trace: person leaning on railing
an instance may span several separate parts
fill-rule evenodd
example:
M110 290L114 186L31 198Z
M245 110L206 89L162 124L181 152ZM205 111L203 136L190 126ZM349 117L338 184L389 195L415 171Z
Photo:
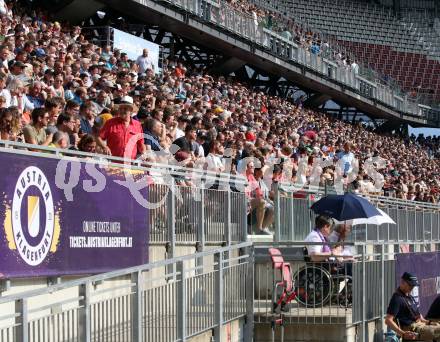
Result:
M419 285L417 277L411 273L405 272L402 276L400 284L393 295L389 303L385 320L385 324L400 336L407 340L418 340L427 341L438 340L440 337L440 325L424 318L419 311L419 305L411 293L415 286Z

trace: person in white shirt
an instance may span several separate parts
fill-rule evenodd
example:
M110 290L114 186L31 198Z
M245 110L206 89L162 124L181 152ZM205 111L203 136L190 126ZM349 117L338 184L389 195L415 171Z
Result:
M189 120L184 116L183 117L182 115L178 117L177 122L178 123L177 127L175 131L175 139L177 139L182 137L186 134L184 133L187 123L188 125Z
M6 88L6 76L0 75L0 96L2 96L5 100L5 106L7 107L11 106L11 94L9 90L7 89Z
M224 148L220 141L214 141L212 144L210 151L206 158L206 170L214 172L219 173L224 171L225 169L222 159L224 151Z
M346 246L344 243L347 237L351 231L351 225L347 223L342 224L338 224L328 238L329 242L337 244L333 245L332 252L336 257L336 261L338 266L338 274L344 275L350 277L348 282L351 282L353 261L354 261L354 255L353 250L351 246Z
M144 48L143 51L142 55L141 55L137 58L136 63L139 67L139 74L141 74L146 73L148 69L150 69L154 71L154 65L153 61L149 56L149 54L148 49Z
M342 161L342 168L344 175L344 176L351 172L352 171L355 160L355 156L354 155L351 151L352 147L352 145L349 141L344 144L344 151L337 154L337 159Z
M4 0L0 0L0 15L3 16L7 16L8 14L8 9Z
M0 47L0 68L5 68L3 69L7 72L9 70L9 66L8 64L10 57L10 52L7 46L4 45Z
M308 235L305 240L305 242L314 242L321 243L318 245L308 245L306 246L309 257L314 262L326 261L333 255L332 251L329 245L327 244L330 233L332 222L331 218L321 215L316 217L315 222L315 227Z
M361 192L364 194L369 194L377 192L377 191L373 184L368 175L364 175L362 179L362 180L359 181L361 189Z
M359 74L359 66L354 60L353 63L351 65L351 69L356 75Z

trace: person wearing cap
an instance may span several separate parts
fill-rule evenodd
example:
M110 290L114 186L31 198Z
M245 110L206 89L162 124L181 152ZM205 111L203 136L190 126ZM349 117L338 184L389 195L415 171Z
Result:
M426 341L436 340L440 338L440 326L434 325L431 321L424 318L419 310L419 305L416 300L411 294L414 287L419 286L418 280L416 276L406 271L402 276L399 286L393 295L389 303L385 320L385 324L394 331L395 331L397 335L407 340L414 340L416 339Z

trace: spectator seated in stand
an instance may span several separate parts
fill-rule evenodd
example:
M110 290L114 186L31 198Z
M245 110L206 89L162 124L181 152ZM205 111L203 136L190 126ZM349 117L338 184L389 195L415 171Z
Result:
M439 137L405 136L398 134L376 134L373 129L360 122L344 122L324 113L304 108L305 98L285 99L253 90L234 78L214 77L171 57L163 61L161 73L155 74L151 67L151 56L147 51L136 61L130 61L127 55L108 47L102 48L86 40L79 27L68 28L46 21L46 13L37 9L31 19L25 2L10 2L10 11L1 18L4 32L11 32L11 36L0 36L0 105L13 113L13 132L8 132L9 115L1 129L2 139L47 146L52 142L53 134L59 129L69 135L69 148L77 149L81 136L92 133L96 140L96 152L122 156L129 139L122 138L122 132L128 129L132 133L151 132L150 137L128 153L127 157L135 158L147 151L163 152L161 158L172 158L175 152L172 142L191 155L179 155L179 159L189 160L189 165L202 168L206 163L205 158L216 143L230 148L233 161L231 167L225 163L225 172L237 173L246 157L254 157L261 161L265 171L279 159L283 169L282 181L307 186L318 179L320 185L334 186L339 180L338 171L334 164L323 168L321 177L316 177L313 164L317 159L328 161L336 156L343 160L345 172L352 170L351 160L359 160L358 178L361 191L367 195L371 192L411 200L438 203L440 195L439 159L440 141ZM261 9L246 1L232 1L230 5L242 11L255 12L258 24L264 23L281 32L289 31L294 39L315 52L322 51L325 44L318 36L281 16ZM271 196L256 195L254 190L251 207L255 210L257 231L269 233L268 228L271 224ZM371 177L372 166L383 178L385 185L378 193L375 187L377 180ZM120 119L124 100L129 99L129 110L123 114L127 121ZM211 166L219 170L218 153L213 153ZM382 168L375 166L373 158L382 158L386 165ZM194 133L188 141L185 132L187 126L193 126ZM31 120L31 112L43 106L45 115L37 111ZM145 73L140 73L139 66L146 68ZM55 125L61 116L62 125ZM344 144L350 140L349 150ZM26 53L18 53L26 47ZM111 112L114 117L108 121Z
M255 169L254 162L250 161L247 165L246 170L246 177L248 181L248 188L246 192L248 194L250 201L250 214L249 221L255 221L255 233L259 235L272 235L269 229L269 227L273 222L274 209L272 200L270 198L270 194L268 189L262 178L262 169ZM254 227L251 223L251 228Z

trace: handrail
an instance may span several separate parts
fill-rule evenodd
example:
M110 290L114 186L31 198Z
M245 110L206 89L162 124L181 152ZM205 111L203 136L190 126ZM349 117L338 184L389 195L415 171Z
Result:
M398 85L390 85L389 82L381 78L378 72L370 68L366 68L362 65L360 65L360 75L367 78L370 82L374 82L374 87L386 86L388 90L392 92L392 95L396 95L399 96L403 94L407 99L409 94L404 92ZM347 54L347 49L344 47L339 45L335 37L320 30L315 29L305 22L300 18L295 18L295 20L298 20L301 25L311 31L319 33L322 39L329 41L332 45L331 49L336 51L337 50L344 50L344 54ZM396 103L391 104L385 103L390 105L399 112L402 112L406 114L412 114L417 116L420 111L419 110L418 106L422 104L420 101L414 101L416 106L416 110L411 109L409 105L403 110L397 107ZM278 9L271 6L267 3L264 3L260 0L253 0L253 2L259 6L264 8L268 8L273 11L281 15L281 17L285 17L285 14ZM437 110L431 106L429 106L431 111L437 112ZM424 103L424 105L428 105L430 103ZM379 100L381 100L376 96L374 97ZM349 51L348 54L353 55ZM429 118L425 115L427 120Z
M105 273L92 276L69 281L59 284L51 285L44 288L8 295L0 298L0 304L8 303L9 302L41 295L54 292L68 288L90 283L97 282L144 271L148 271L158 267L162 267L180 262L208 256L221 253L229 252L235 250L252 247L252 242L244 242L238 244L214 249L201 252L159 261L151 263L122 269Z
M430 209L440 210L440 204L434 204L425 202L415 201L411 201L409 200L372 194L364 195L366 194L357 194L366 198L371 201L385 202L390 203L394 205L403 205L411 207L429 208ZM300 192L308 194L314 194L323 195L329 192L325 187L316 187L307 185L300 187L292 183L283 182L278 185L282 191L296 192Z
M92 158L92 160L86 159L80 160L84 162L90 162L93 160L96 164L102 164L108 161L110 166L121 167L128 169L134 169L146 171L160 171L166 169L173 175L180 176L184 176L192 173L209 180L217 180L221 182L229 182L233 181L237 184L246 184L247 182L244 176L239 174L219 173L207 170L194 168L189 168L179 165L155 163L118 157L72 150L61 149L57 148L10 141L0 140L0 151L10 153L14 153L56 159L68 159L77 157L82 158ZM42 152L32 151L28 151L27 149L43 151Z
M197 174L207 180L214 180L225 183L232 182L237 185L246 185L247 181L245 177L240 174L220 173L175 165L158 163L154 163L111 156L90 153L73 150L68 150L31 144L0 140L0 152L13 153L47 158L68 160L77 157L85 157L92 158L96 164L101 164L108 163L107 165L121 168L121 167L144 171L157 172L167 170L171 175L184 176L190 173ZM431 204L426 202L412 201L378 195L370 194L368 195L362 195L370 200L398 206L399 205L429 209L440 210L440 204ZM326 194L328 189L323 187L316 187L308 185L299 188L296 184L290 183L282 182L278 184L281 190L293 192L301 192L309 194ZM28 149L45 151L47 153L41 152L23 150L23 148ZM86 163L92 161L89 159L80 160Z

